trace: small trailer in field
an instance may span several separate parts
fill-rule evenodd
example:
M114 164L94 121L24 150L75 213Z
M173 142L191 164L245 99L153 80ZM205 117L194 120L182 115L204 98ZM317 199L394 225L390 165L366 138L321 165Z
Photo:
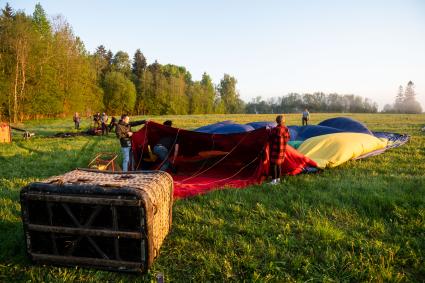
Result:
M32 137L33 136L35 136L35 133L30 132L24 129L19 128L12 126L9 127L12 129L18 131L23 132L23 135L24 139L28 139Z
M0 143L9 143L12 141L12 137L11 130L15 130L18 131L23 132L23 135L24 139L28 139L35 135L35 133L30 132L24 129L23 129L16 127L4 122L0 122Z

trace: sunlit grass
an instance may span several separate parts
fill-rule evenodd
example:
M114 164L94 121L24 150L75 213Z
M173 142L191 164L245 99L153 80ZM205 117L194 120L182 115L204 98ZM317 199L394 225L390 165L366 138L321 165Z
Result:
M155 280L155 275L160 272L164 274L167 281L178 282L199 281L256 281L265 282L317 281L386 282L425 281L425 134L419 130L425 123L425 115L346 114L367 124L372 130L408 133L412 138L408 144L375 157L347 163L319 174L288 177L278 186L262 185L248 188L216 191L206 195L176 201L174 206L173 227L161 250L161 254L148 274L144 276L75 268L65 268L32 265L26 258L20 216L19 189L29 182L60 174L78 167L85 167L97 151L119 151L119 144L112 134L108 137L80 137L69 139L45 138L58 132L74 131L71 119L30 121L21 126L37 133L36 138L26 141L16 132L13 144L0 144L0 282L131 282ZM199 115L191 116L135 117L131 119L148 118L160 122L172 118L176 126L188 129L223 120L242 122L273 120L276 115ZM337 114L312 114L313 124ZM300 115L287 115L287 124L300 124ZM91 121L87 118L81 125L85 130Z

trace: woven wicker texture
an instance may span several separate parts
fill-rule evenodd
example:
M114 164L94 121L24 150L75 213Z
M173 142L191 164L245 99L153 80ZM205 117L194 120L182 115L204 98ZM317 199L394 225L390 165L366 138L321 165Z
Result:
M106 189L116 190L118 188L123 188L134 191L136 195L142 196L144 203L151 202L153 212L146 211L148 221L151 215L152 225L153 245L155 257L157 256L160 247L171 227L171 214L173 198L173 179L169 174L161 171L143 171L124 173L94 171L77 169L59 176L51 177L41 182L44 183L72 184L96 185L104 187Z

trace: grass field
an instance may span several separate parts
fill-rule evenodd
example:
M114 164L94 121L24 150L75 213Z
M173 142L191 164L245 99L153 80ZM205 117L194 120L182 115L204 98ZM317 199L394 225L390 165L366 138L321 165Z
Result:
M20 214L19 189L30 182L66 172L77 167L85 167L97 151L119 151L119 144L112 134L108 137L46 138L46 136L62 131L73 131L71 120L54 120L30 121L22 125L39 135L25 142L17 132L13 144L0 144L0 282L137 282L154 281L157 273L164 273L166 281L179 282L231 281L284 282L350 281L389 282L425 282L425 134L419 130L425 123L425 115L348 114L365 123L373 130L411 134L411 140L407 145L367 159L349 162L339 167L317 174L286 177L279 186L262 185L241 189L216 191L206 195L176 201L173 210L173 227L163 246L159 257L148 274L144 276L83 269L32 265L26 257ZM176 126L189 129L213 122L229 119L240 122L274 120L274 115L209 115L205 116L183 116L149 117L157 122L172 118ZM337 114L312 114L313 124ZM287 115L287 124L300 124L299 115ZM82 126L87 128L89 121L84 120Z

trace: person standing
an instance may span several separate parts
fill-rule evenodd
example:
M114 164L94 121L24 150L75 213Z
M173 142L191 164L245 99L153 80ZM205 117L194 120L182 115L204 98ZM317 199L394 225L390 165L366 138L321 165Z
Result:
M75 129L79 130L80 124L80 117L78 112L75 112L74 117L73 115L73 120L75 125Z
M131 147L132 145L131 138L133 134L131 127L141 125L146 123L146 120L136 121L130 123L130 117L125 114L121 116L121 120L117 123L116 128L116 135L120 141L121 149L123 156L122 170L126 173L129 169L130 161Z
M307 108L302 112L302 125L305 126L303 125L308 125L308 122L310 118L310 114Z
M100 126L100 118L101 120L100 113L98 112L93 116L94 128L96 131Z
M285 125L285 119L283 115L278 115L276 118L277 127L271 129L269 138L270 150L270 168L272 179L271 184L275 185L280 182L281 170L281 165L283 164L286 152L287 144L290 138L290 134L288 129Z
M108 117L104 111L101 116L101 117L100 121L101 119L102 135L104 135L106 133L108 136L108 127L107 125Z
M108 127L108 131L111 132L114 128L115 127L116 127L118 121L117 120L114 116L111 118L111 121Z

